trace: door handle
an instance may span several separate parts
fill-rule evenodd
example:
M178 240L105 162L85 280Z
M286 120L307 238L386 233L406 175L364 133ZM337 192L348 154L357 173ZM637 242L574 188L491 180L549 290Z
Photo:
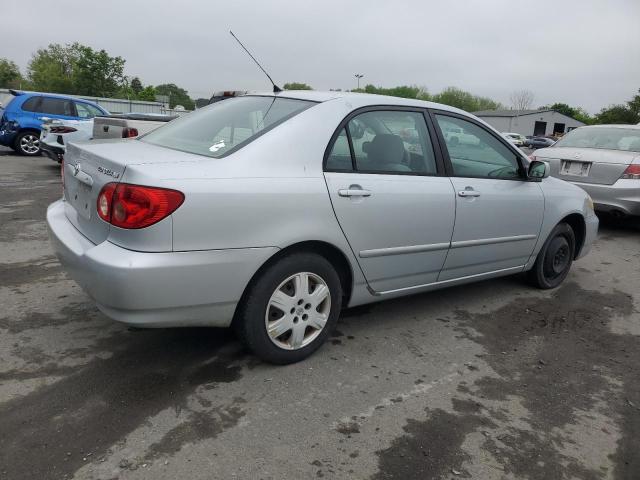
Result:
M472 189L466 189L458 192L458 196L463 197L478 197L481 195L480 192L476 191Z
M371 197L371 191L359 188L350 188L348 189L342 189L338 190L338 195L341 197Z

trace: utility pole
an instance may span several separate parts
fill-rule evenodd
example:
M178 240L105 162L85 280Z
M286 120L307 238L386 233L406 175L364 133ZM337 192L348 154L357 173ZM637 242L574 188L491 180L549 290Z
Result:
M364 77L364 74L356 74L354 75L357 80L357 88L359 91L360 87L360 79Z

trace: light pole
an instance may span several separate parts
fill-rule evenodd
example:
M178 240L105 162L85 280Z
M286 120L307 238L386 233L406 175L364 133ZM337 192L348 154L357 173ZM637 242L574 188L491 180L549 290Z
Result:
M364 77L364 74L355 74L355 78L357 79L357 88L359 91L360 87L360 79Z

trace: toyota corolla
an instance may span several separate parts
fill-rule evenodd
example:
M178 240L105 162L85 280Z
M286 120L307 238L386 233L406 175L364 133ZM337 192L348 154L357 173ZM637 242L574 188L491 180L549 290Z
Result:
M200 109L135 140L98 141L69 147L63 166L64 197L50 206L46 215L52 243L60 261L105 314L115 320L140 327L233 326L244 343L258 356L273 363L291 363L307 357L325 341L343 308L489 278L526 272L532 284L540 288L555 288L566 278L573 261L587 253L599 227L590 197L580 188L550 176L547 163L529 160L490 126L466 112L439 104L399 98L339 92L287 92L246 95ZM455 142L450 132L455 130L474 141Z

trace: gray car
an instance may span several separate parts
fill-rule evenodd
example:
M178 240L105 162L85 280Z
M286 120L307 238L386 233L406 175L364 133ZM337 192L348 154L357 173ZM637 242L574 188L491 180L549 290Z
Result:
M640 125L598 125L578 128L567 134L552 147L536 151L535 158L549 163L551 167L551 175L573 183L586 190L593 199L596 210L610 213L618 217L631 216L640 216Z
M52 244L63 265L108 317L137 327L233 326L247 346L260 357L274 363L291 363L307 357L325 341L343 308L525 271L538 288L556 288L568 274L572 261L588 253L599 224L584 190L548 176L547 164L529 160L488 124L460 110L433 103L390 97L340 92L288 92L253 94L215 103L134 140L109 140L69 146L64 165L64 198L49 206L47 218ZM454 142L444 133L455 129L474 141Z

